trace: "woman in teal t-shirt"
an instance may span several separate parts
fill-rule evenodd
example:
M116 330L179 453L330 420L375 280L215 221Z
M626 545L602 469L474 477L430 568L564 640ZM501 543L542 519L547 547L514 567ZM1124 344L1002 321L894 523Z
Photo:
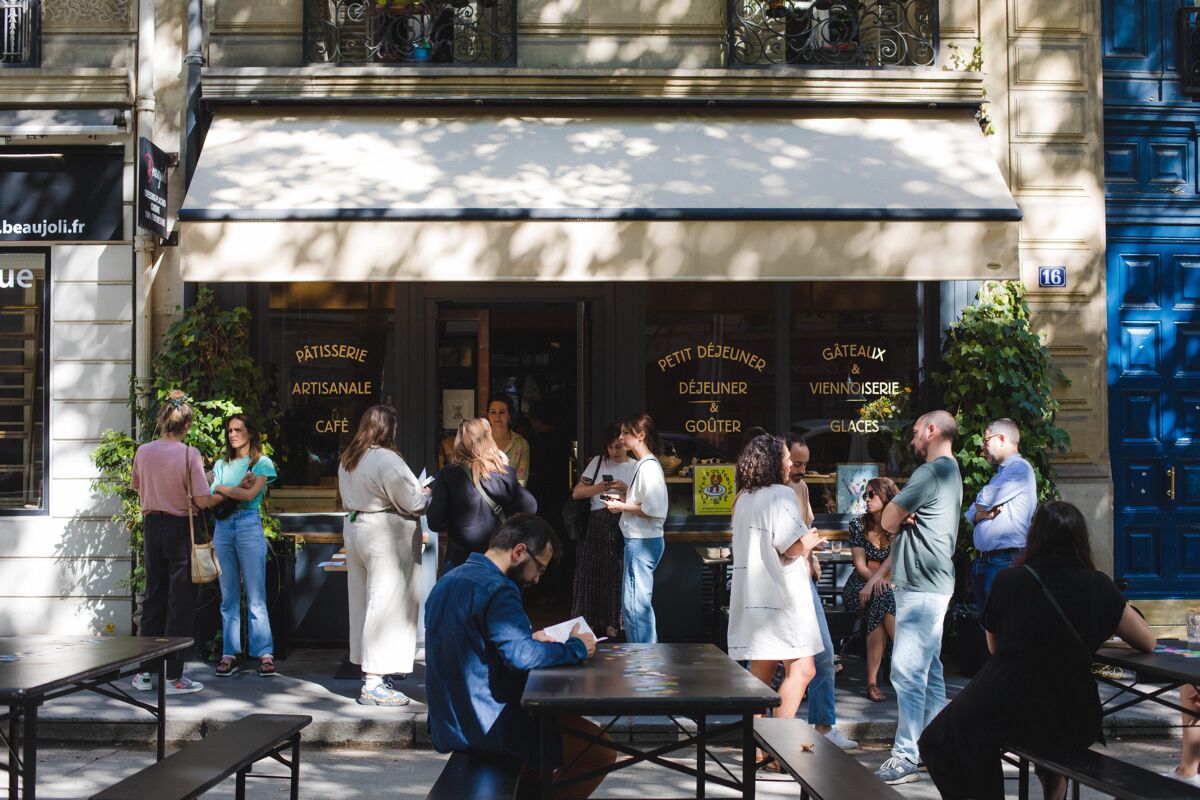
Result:
M266 602L265 574L267 549L259 509L268 485L276 479L277 472L270 459L262 454L260 434L253 420L245 414L234 414L225 421L226 455L214 464L213 493L239 501L237 510L225 519L217 521L214 534L214 546L221 569L220 584L222 596L221 611L223 626L223 655L215 671L217 676L226 677L236 673L241 652L241 589L244 585L249 619L249 647L251 656L259 659L258 674L267 678L276 674L273 658L273 640Z

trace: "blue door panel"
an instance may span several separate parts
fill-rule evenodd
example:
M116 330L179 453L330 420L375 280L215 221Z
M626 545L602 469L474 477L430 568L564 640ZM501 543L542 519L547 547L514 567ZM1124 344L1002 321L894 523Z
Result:
M1105 9L1103 33L1103 69L1108 70L1133 71L1161 71L1163 38L1161 13L1158 2L1151 0L1104 0Z

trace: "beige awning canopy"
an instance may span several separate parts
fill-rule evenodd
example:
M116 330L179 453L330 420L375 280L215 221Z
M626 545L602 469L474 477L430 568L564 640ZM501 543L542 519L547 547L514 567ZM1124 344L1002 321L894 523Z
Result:
M1020 214L970 110L815 113L693 115L592 110L565 116L462 112L438 117L382 111L256 109L221 112L213 123L180 213L183 278L193 281L509 280L513 281L878 279L937 280L1019 277L1017 227Z

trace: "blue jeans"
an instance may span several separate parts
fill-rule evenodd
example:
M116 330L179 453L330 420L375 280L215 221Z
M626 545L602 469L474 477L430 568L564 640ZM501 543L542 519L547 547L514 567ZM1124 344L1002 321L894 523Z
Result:
M220 585L222 597L221 610L223 625L223 656L238 656L241 652L241 591L244 586L249 617L250 656L257 657L273 654L273 639L266 602L265 572L267 547L258 509L239 509L226 519L216 521L214 537L215 551L221 568Z
M988 556L979 555L972 564L972 582L976 614L982 618L986 597L998 572L1012 565L1019 552L1007 552Z
M891 683L896 693L899 713L896 735L891 755L916 764L920 762L918 740L925 728L946 704L945 684L940 656L944 619L951 596L896 588L895 592L896 614L891 673Z
M835 690L835 654L825 614L815 581L810 581L818 623L824 650L814 657L816 673L807 688L807 720L810 725L832 726L836 725Z
M654 581L654 572L664 552L665 545L663 537L650 538L625 538L622 590L622 611L627 643L657 643L655 615L652 604Z

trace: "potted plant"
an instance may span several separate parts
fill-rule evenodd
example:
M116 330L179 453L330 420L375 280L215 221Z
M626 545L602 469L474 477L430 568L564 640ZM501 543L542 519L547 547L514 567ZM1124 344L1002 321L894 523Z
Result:
M416 61L428 61L432 53L432 45L428 37L422 35L414 42L412 51L411 60Z

